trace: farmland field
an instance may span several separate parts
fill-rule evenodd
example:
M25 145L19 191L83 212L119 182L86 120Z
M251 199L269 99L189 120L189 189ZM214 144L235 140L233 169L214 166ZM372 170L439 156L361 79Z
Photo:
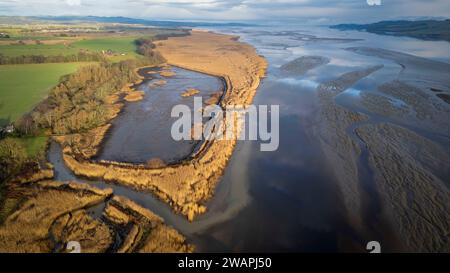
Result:
M4 65L0 66L0 125L3 125L9 121L13 121L32 109L38 102L44 98L51 87L57 84L61 76L66 74L73 73L76 69L82 65L86 65L88 63L57 63L55 64L37 64L15 65Z
M81 49L98 52L110 50L114 52L116 56L111 56L112 61L117 61L130 58L134 58L140 56L135 52L136 48L134 43L135 37L127 36L129 37L116 37L94 38L82 39L77 41L65 40L54 40L53 43L48 44L37 44L33 43L27 44L0 44L0 53L7 56L34 55L41 55L48 56L77 54Z
M136 53L136 46L133 41L138 38L129 36L127 37L115 37L105 38L91 39L81 40L73 43L72 47L77 49L77 51L81 49L86 49L92 51L100 52L103 50L111 50L119 55L117 56L113 56L111 60L116 61L137 57L141 56ZM120 55L124 53L126 55Z
M13 45L0 45L0 53L7 56L33 55L42 55L46 56L75 54L80 50L72 46L66 46L63 44L31 44L21 45L15 44Z

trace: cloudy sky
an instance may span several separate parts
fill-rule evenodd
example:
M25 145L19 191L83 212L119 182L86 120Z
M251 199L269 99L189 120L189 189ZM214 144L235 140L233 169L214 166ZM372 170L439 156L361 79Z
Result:
M0 15L86 15L109 16L121 16L150 19L195 20L219 20L234 21L257 20L294 20L323 23L377 21L381 20L430 16L450 18L450 6L448 0L193 0L75 0L0 0Z

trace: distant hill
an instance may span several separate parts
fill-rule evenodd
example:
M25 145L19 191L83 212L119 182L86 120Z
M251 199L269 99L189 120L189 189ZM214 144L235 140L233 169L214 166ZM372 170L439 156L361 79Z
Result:
M111 23L134 24L139 24L148 26L163 27L197 27L220 26L250 26L250 24L236 23L223 23L201 22L175 21L168 21L152 20L140 19L124 17L111 17L89 16L39 16L37 17L30 17L40 20L52 21L65 22L88 22Z
M369 24L343 24L331 26L331 28L342 30L356 30L385 35L404 36L416 38L424 40L441 40L450 42L450 19L445 20L432 20L410 21L385 21Z

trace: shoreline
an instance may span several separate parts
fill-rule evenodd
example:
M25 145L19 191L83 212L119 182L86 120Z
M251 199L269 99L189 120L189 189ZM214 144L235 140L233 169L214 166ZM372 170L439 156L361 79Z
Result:
M203 204L211 198L219 180L236 146L236 140L226 141L206 141L201 145L207 145L195 154L193 158L179 165L171 165L156 169L149 169L139 165L115 162L98 163L90 160L77 158L67 153L63 155L64 161L68 167L77 175L94 179L101 179L107 182L117 183L137 189L152 192L159 198L170 205L173 210L186 216L191 222L196 215L204 213L207 209ZM252 102L254 96L267 67L266 61L256 53L255 49L249 45L234 40L233 36L204 32L194 32L189 36L172 38L157 43L157 49L167 60L167 64L225 79L226 91L222 96L219 105L222 107L232 104L246 105ZM190 59L184 62L173 57L180 52L187 49ZM216 51L224 51L235 58L234 62L217 55ZM201 62L210 62L211 58L216 60L215 64L205 65ZM166 50L174 44L178 50ZM192 43L191 47L184 47L185 42ZM196 50L200 51L204 54L192 52ZM234 66L235 61L240 66ZM176 43L181 40L181 45Z

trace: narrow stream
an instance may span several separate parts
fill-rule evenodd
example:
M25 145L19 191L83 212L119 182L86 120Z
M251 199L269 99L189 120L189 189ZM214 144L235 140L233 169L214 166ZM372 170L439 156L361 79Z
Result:
M115 195L124 196L133 201L141 206L150 210L164 219L167 224L174 227L185 235L189 236L204 230L211 226L227 220L243 207L247 204L249 198L247 194L247 187L245 183L240 183L240 178L245 177L245 173L241 171L234 172L226 176L230 176L234 178L235 183L229 183L219 186L214 201L210 201L209 209L207 213L199 217L192 223L187 220L184 216L174 213L172 209L165 203L161 201L150 193L137 191L127 187L112 183L108 183L97 180L87 180L76 176L65 166L62 156L62 151L60 145L52 140L48 153L48 161L53 164L55 172L54 180L67 183L72 182L87 184L102 189L109 188L113 189ZM235 196L230 203L225 197L229 194ZM98 217L99 211L95 211Z

